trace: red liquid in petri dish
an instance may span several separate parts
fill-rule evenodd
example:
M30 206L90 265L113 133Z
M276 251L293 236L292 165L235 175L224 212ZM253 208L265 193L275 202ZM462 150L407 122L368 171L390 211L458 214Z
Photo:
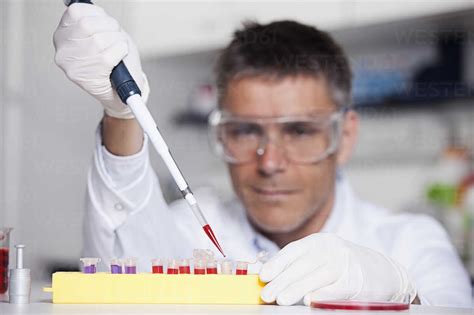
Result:
M320 309L339 310L358 310L381 311L400 311L409 309L409 304L400 303L382 302L351 301L342 300L338 301L337 300L333 301L315 301L311 303L311 307Z
M8 269L9 253L9 249L7 248L0 248L0 294L2 294L6 292L8 288Z
M190 274L190 266L180 266L179 269L179 273L182 274Z
M167 268L167 274L178 274L178 269L176 268Z
M155 266L152 266L152 273L157 274L163 274L163 266L159 265Z
M247 275L247 270L243 269L236 269L236 275Z
M206 270L207 274L217 274L217 268L207 268Z
M206 272L204 268L194 268L194 274L200 275L204 275Z

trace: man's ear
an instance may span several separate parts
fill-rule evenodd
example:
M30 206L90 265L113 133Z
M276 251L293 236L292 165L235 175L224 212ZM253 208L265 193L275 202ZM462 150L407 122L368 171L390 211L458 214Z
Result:
M349 110L345 114L342 125L342 131L341 138L337 155L337 165L341 166L347 163L351 157L352 153L354 149L357 138L359 125L359 117L357 113L353 110Z

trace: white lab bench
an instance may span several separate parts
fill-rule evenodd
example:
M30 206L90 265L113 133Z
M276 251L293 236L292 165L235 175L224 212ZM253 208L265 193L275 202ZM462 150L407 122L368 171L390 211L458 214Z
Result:
M141 304L133 305L129 304L125 305L109 305L105 304L95 305L59 304L53 304L46 302L35 302L28 305L17 306L4 303L0 303L0 314L4 315L17 314L120 314L244 314L248 315L257 314L330 314L334 315L341 314L368 314L373 315L380 314L394 314L392 312L336 311L324 311L312 309L304 306L248 306L226 305L161 305ZM473 309L463 309L421 306L415 305L407 311L398 312L401 314L427 314L434 315L438 314L461 315L473 315Z
M32 289L32 300L30 304L24 305L12 305L7 302L7 296L0 295L0 315L29 314L53 314L57 315L62 314L244 314L248 315L257 314L310 314L314 315L323 314L330 314L334 315L343 314L356 314L361 315L365 314L376 315L381 315L394 314L394 312L356 311L326 311L314 309L304 306L287 306L289 307L270 305L175 305L169 304L165 305L151 304L51 304L50 294L42 292L42 287L48 285L45 283L34 283ZM395 313L404 314L425 314L436 315L440 314L459 315L474 315L474 309L468 309L436 307L416 305L412 305L409 310Z

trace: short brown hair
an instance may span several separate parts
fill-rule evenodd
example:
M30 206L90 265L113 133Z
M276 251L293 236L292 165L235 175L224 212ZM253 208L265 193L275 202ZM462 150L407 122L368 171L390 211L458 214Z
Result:
M347 57L341 46L339 46L327 32L321 31L314 27L291 21L284 20L263 25L255 22L244 23L244 27L236 31L230 44L221 53L215 66L216 80L220 104L225 98L228 86L231 80L249 76L268 76L278 79L287 76L303 75L324 76L332 89L333 99L338 107L351 106L351 87L352 75Z

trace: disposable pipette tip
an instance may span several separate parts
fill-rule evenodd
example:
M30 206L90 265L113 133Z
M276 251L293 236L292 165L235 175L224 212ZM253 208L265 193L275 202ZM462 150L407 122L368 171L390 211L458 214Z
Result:
M227 257L226 256L223 251L212 229L208 223L207 225L203 226L203 228L206 234L219 251L223 256L223 257Z

